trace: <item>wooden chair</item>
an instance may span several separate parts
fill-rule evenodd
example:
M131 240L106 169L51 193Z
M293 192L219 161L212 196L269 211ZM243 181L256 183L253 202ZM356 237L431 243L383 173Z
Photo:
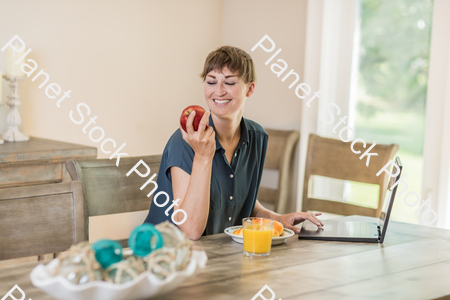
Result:
M354 145L355 151L361 150L360 154L354 154L350 148L351 142L342 142L341 140L321 137L314 134L310 134L309 138L306 162L303 194L302 211L318 211L341 215L359 215L375 217L379 217L382 208L382 204L387 186L388 173L383 172L378 178L376 175L379 171L392 158L399 148L397 144L386 145L378 144L369 152L378 154L378 156L371 156L368 168L366 165L367 156L360 160L359 157L373 144L368 142L365 149L360 141ZM378 206L376 209L340 202L311 198L308 194L309 183L312 175L318 175L333 178L358 182L376 184L379 186L379 193Z
M116 160L104 159L92 159L80 161L68 160L66 163L66 167L73 181L81 181L83 191L81 196L84 200L86 209L84 218L85 224L85 237L89 241L89 217L146 210L149 210L154 193L150 197L146 197L155 186L150 182L142 191L140 188L153 174L158 173L162 155L155 155L153 156L131 157L121 158L119 166L116 166ZM142 159L150 168L150 175L144 178L133 172L127 177L126 174ZM142 164L138 169L143 175L147 171ZM127 241L120 241L125 247ZM158 178L155 176L154 181Z
M72 245L85 240L84 213L84 206L83 199L79 196L82 189L80 182L50 184L9 188L2 189L0 195L0 260L12 259L60 252L66 250Z
M276 170L279 172L278 179L278 185L276 189L265 187L260 187L258 195L258 199L262 204L267 203L274 205L274 211L280 213L287 213L289 209L288 205L292 197L292 186L294 165L295 151L294 151L300 137L300 133L297 131L289 131L265 129L269 136L268 145L264 169Z

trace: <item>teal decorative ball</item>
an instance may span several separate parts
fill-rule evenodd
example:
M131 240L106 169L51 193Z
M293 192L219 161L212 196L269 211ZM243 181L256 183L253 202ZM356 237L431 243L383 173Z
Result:
M144 224L134 229L129 238L129 246L133 251L134 255L144 257L151 253L154 250L161 248L164 244L163 239L161 235L158 230L156 230L154 226L150 224Z
M117 242L110 240L104 239L96 242L92 245L92 249L93 249L95 253L95 257L102 267L104 269L108 268L109 266L113 264L121 261L123 256L122 251L122 246Z

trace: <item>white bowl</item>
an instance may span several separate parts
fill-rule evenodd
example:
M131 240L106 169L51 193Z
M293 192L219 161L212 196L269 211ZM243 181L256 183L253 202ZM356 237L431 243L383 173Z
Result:
M285 243L287 239L295 234L294 231L290 230L291 229L284 228L283 234L279 237L272 237L272 245L277 245ZM243 236L233 234L234 231L241 228L243 226L233 226L225 229L223 232L229 236L236 242L243 244Z
M150 272L146 271L131 281L121 284L114 284L109 282L99 281L89 282L85 284L77 285L71 283L62 276L51 277L52 271L58 266L59 262L56 258L46 265L40 264L33 269L30 276L33 285L55 298L63 300L92 300L97 299L102 300L131 299L143 299L162 294L174 289L191 276L200 268L206 266L207 256L204 251L198 251L194 250L189 264L185 270L178 272L173 272L170 276L163 280L160 279Z

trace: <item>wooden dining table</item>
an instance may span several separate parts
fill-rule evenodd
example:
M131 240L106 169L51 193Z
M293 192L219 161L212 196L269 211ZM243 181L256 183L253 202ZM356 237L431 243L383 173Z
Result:
M450 230L440 228L396 222L390 222L384 244L302 240L298 240L297 236L290 237L286 243L272 247L270 256L256 259L243 256L243 244L236 243L228 236L222 233L203 237L195 243L195 248L204 250L208 257L207 265L175 290L155 298L163 300L200 299L251 299L255 300L302 299L441 299L450 298ZM0 297L2 297L16 284L27 294L25 299L40 300L54 299L33 286L29 277L30 272L39 263L27 263L20 265L0 268ZM368 220L377 220L372 218L363 217ZM349 220L356 217L345 217Z

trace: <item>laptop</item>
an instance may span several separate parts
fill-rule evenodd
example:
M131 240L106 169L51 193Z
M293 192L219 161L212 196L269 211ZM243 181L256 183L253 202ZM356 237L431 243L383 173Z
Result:
M394 183L399 181L403 168L399 157L396 157L395 162L399 167L400 171L398 175L391 178L388 185L379 219L378 222L365 222L346 220L344 218L340 220L321 220L324 225L322 228L317 228L317 226L309 221L305 221L299 234L298 238L301 239L324 240L331 241L365 242L383 243L385 237L390 216L392 209L395 196L398 185L397 185L391 190ZM391 174L395 174L394 166Z

